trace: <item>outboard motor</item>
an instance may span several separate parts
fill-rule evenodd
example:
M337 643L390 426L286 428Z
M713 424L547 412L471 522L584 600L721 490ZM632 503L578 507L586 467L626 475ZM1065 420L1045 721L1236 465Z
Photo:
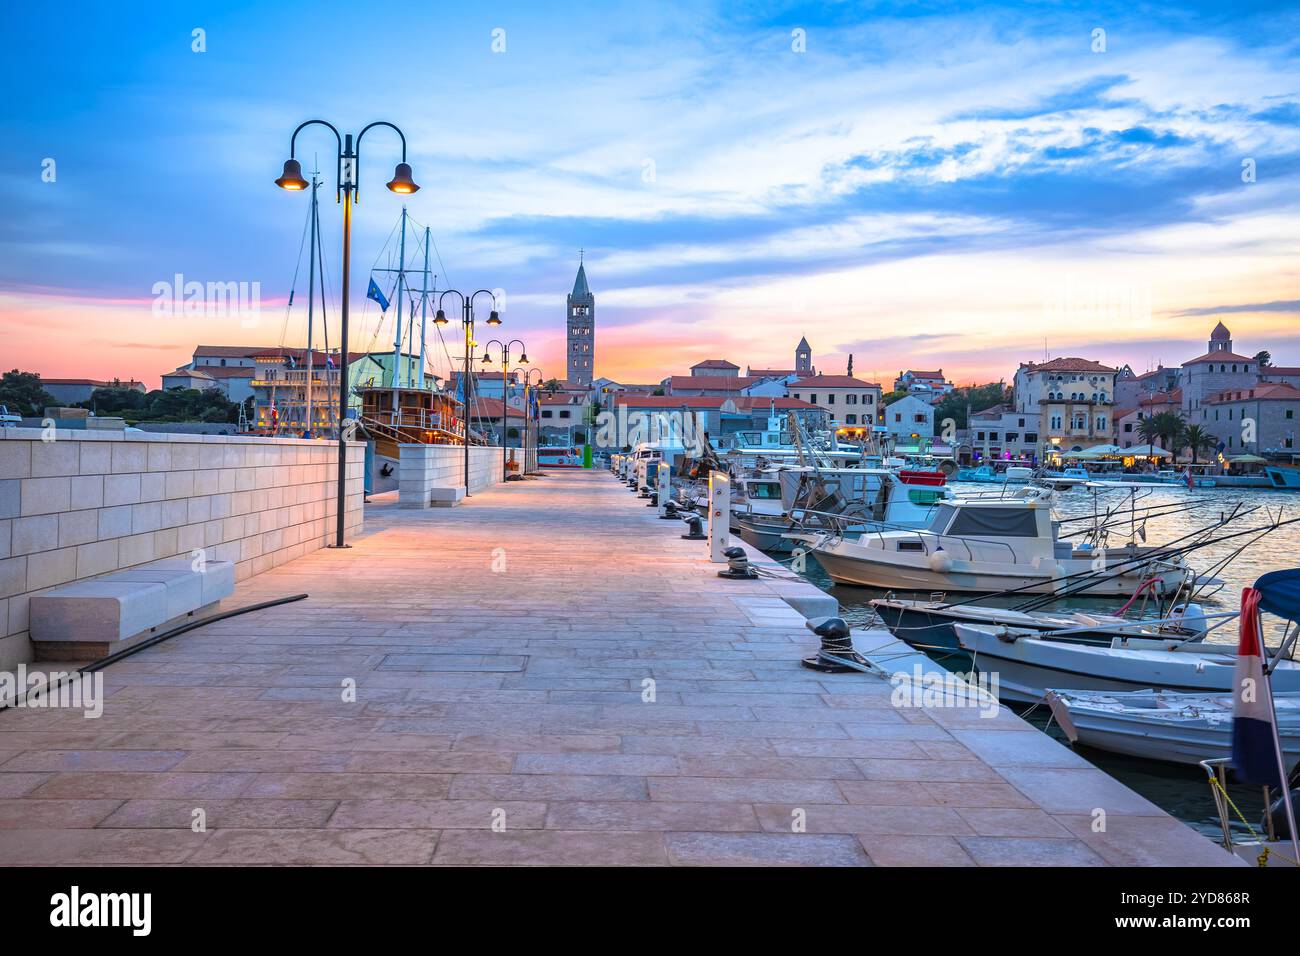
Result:
M1180 627L1193 635L1190 639L1194 641L1203 639L1208 631L1208 623L1203 607L1198 603L1179 604L1170 610L1169 617L1174 619L1174 625Z

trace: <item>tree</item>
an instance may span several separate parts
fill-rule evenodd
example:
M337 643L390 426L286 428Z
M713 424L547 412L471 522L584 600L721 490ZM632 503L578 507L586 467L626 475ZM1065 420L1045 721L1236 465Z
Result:
M1137 433L1145 444L1154 444L1159 437L1159 426L1155 418L1151 416L1147 416L1139 421L1137 429Z
M1258 364L1262 368L1269 366L1271 363L1271 353L1267 350L1260 350L1253 358Z
M1000 383L993 383L980 386L974 386L964 389L955 389L944 396L935 406L934 421L940 424L944 419L951 418L958 429L968 427L967 416L968 406L970 412L980 412L1004 402L1006 397L1005 387Z
M41 386L39 373L21 371L14 369L0 376L0 405L6 406L12 413L24 416L41 416L45 407L57 405L57 400Z
M552 398L562 387L561 383L558 379L552 378L543 383L542 387Z
M1197 424L1187 425L1183 438L1184 444L1190 450L1192 458L1192 464L1198 464L1198 453L1202 451L1209 451L1217 446L1218 440L1215 435Z
M81 403L81 407L85 407L99 414L111 415L126 412L135 412L143 409L149 404L146 394L135 389L116 385L95 389L88 401Z
M1172 411L1159 412L1153 417L1156 427L1156 432L1163 448L1171 453L1173 463L1177 462L1178 451L1183 447L1187 425L1181 415Z

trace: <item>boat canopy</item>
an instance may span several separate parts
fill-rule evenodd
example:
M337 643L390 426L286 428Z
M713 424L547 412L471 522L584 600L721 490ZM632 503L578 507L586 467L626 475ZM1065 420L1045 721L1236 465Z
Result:
M1284 569L1263 574L1255 583L1254 587L1261 595L1260 608L1287 620L1300 620L1300 569Z

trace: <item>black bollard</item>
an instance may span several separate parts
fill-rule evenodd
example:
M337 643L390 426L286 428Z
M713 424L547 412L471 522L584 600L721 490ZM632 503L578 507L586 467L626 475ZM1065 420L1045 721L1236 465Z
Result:
M824 673L839 673L858 671L879 672L877 668L854 650L849 625L840 617L826 617L807 620L804 625L821 638L821 647L816 655L800 660L803 666Z
M728 569L718 572L719 577L732 580L750 580L759 577L757 570L750 565L745 551L742 547L734 546L724 550L723 554L728 558Z

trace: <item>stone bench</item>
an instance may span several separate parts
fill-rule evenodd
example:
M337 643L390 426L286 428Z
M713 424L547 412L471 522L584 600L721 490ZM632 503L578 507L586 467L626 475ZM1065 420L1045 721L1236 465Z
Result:
M181 556L54 588L30 599L30 636L40 660L81 660L101 658L126 643L132 643L211 608L235 590L235 562L208 560L201 571L194 568L190 558Z
M430 502L433 507L454 507L464 499L465 491L464 486L456 486L452 487L436 487L431 489L430 496Z

